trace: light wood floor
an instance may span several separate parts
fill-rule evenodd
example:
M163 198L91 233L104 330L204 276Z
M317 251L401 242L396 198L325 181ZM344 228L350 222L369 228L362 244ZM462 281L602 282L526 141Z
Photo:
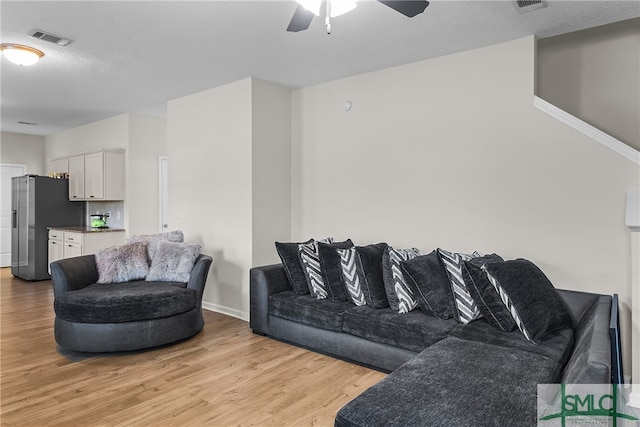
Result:
M332 426L335 414L340 407L385 376L385 374L252 334L246 322L205 310L205 326L202 332L190 340L150 351L111 355L70 354L57 348L53 334L53 295L50 281L29 283L12 277L7 267L0 271L0 329L1 333L0 420L2 426L140 426L196 426L203 425L226 426Z

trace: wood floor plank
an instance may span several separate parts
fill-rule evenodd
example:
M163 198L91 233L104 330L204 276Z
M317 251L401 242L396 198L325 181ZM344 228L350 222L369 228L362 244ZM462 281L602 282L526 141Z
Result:
M144 351L110 354L75 353L58 348L53 337L53 294L50 281L28 282L12 277L7 267L0 270L0 426L20 426L118 426L331 426L339 408L384 377L382 373L254 334L244 321L205 310L205 329L192 339L171 345Z

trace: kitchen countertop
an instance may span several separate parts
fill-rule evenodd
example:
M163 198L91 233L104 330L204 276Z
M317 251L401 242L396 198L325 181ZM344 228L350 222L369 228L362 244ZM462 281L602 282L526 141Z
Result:
M50 230L56 230L74 232L84 233L107 232L124 232L126 229L114 228L93 228L89 226L54 226L50 227L46 227Z

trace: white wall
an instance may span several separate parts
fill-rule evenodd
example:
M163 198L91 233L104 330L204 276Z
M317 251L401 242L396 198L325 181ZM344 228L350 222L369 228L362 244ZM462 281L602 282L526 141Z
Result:
M274 241L290 241L291 225L291 157L290 153L291 139L291 90L256 79L252 79L252 242L252 265L266 265L280 262L274 247Z
M127 149L129 144L129 114L122 114L106 119L75 128L54 133L46 136L46 156L48 159L52 158L70 156L77 154L104 149Z
M158 229L158 156L167 154L166 139L166 120L130 113L126 113L106 119L46 136L46 158L64 157L104 149L125 149L126 200L123 204L119 202L91 202L88 214L98 210L104 211L123 210L122 222L113 218L112 223L122 224L128 235L155 233Z
M45 138L41 136L21 134L6 132L0 132L0 162L5 163L26 164L26 173L42 175L46 173L45 160Z
M150 234L158 232L159 228L159 156L167 156L166 129L166 120L159 118L132 114L130 117L127 180L127 203L129 214L129 223L130 235L139 234Z
M167 108L168 149L170 161L169 184L169 220L185 233L185 240L202 244L202 252L213 256L214 262L204 293L203 307L248 320L249 304L249 270L252 266L278 262L273 241L290 239L290 90L259 80L249 78L238 82L170 101Z
M535 40L528 38L304 88L293 92L292 173L292 239L332 235L340 240L349 237L361 245L383 241L402 247L414 246L426 252L438 247L456 251L496 252L508 259L518 257L532 260L549 276L555 287L621 295L626 353L629 362L631 285L630 234L624 223L626 188L638 187L639 169L635 164L533 108ZM346 99L353 101L353 110L345 113L341 106Z
M202 244L202 252L214 256L214 264L210 273L203 297L206 307L240 317L245 317L248 310L248 275L252 260L252 204L251 187L252 183L251 160L251 78L228 85L169 101L167 105L167 138L170 163L169 178L169 221L184 232L186 241Z

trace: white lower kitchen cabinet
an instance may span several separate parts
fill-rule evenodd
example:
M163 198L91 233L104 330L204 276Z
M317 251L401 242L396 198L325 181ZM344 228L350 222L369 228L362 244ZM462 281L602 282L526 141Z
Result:
M121 245L125 243L125 230L119 229L93 229L86 227L69 227L67 228L51 228L49 231L49 265L56 260L92 254L109 247Z

